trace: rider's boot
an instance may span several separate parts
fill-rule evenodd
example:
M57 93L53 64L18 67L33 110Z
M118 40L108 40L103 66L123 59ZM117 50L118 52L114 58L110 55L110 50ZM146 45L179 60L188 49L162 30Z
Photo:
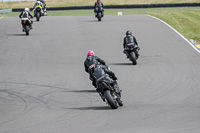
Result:
M138 47L136 51L136 53L137 59L140 55L139 52L140 48Z
M122 91L117 84L116 82L114 85L114 88L116 92L118 95L117 99L119 106L123 106L123 103L121 99L121 93Z
M117 94L121 97L121 92L122 92L116 82L114 85L114 89Z
M102 12L102 18L104 15L104 9Z

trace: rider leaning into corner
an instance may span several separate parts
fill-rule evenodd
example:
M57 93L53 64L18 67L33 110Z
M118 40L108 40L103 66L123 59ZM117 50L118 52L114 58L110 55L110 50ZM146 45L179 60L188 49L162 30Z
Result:
M92 73L94 72L95 65L100 64L106 65L105 61L96 56L95 55L93 51L92 50L88 51L87 56L87 57L84 62L85 70L88 74L89 72L90 77L90 81L91 79L93 82L94 77L93 79ZM96 84L94 84L92 85L96 87Z
M32 18L33 18L33 17L30 12L30 9L29 8L25 8L24 11L21 12L19 16L20 19L21 17L21 23L23 26L23 22L28 19L30 22L30 29L32 29L32 27L33 21L29 19Z
M93 80L93 82L96 82L92 84L96 84L97 88L96 90L105 102L105 98L103 93L101 89L99 88L98 87L97 82L101 81L102 80L110 81L109 82L109 83L114 89L117 94L118 94L119 98L118 100L122 99L121 98L121 91L118 85L116 79L117 81L117 78L113 72L111 71L109 67L102 65L96 65L94 71L93 76L95 80Z
M84 63L85 69L86 72L90 74L90 80L92 80L92 83L95 88L97 87L96 80L98 77L99 76L104 76L104 74L107 75L105 74L110 75L105 77L107 79L108 79L115 90L119 95L121 98L121 91L118 85L116 79L117 81L117 78L113 72L109 70L109 67L107 67L105 61L96 56L95 56L94 52L90 50L87 55L87 57ZM104 98L101 90L97 88L96 91L99 93L103 100L105 100L105 98ZM94 74L95 72L95 76L94 78Z
M138 44L136 38L133 36L131 31L129 29L126 33L126 37L125 35L123 45L124 50L123 53L125 53L127 55L127 59L129 55L125 48L126 48L127 43L128 44L132 44L133 43L138 47L136 51L136 56L139 57L139 53L138 53L140 49L138 46Z
M104 9L103 8L104 8L103 4L104 3L99 0L96 1L98 2L95 2L94 9L95 16L97 13L97 9L98 7L102 7L102 17L104 16Z

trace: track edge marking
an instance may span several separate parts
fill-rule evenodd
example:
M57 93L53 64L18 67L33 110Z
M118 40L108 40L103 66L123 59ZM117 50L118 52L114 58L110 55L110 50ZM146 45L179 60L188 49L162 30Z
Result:
M148 15L146 15L157 20L161 22L166 25L174 31L180 36L188 43L194 48L192 49L195 49L199 54L200 52L197 48L198 47L195 47L193 43L192 43L184 36L174 28L170 25L164 21L154 16Z

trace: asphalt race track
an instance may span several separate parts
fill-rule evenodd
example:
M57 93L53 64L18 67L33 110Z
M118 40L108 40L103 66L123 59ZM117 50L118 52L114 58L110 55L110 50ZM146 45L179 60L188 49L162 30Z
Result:
M40 23L34 20L33 29L28 37L23 33L19 18L15 17L4 18L0 19L0 133L200 133L200 54L196 51L184 40L175 32L161 22L146 15L130 15L128 16L105 16L101 23L93 16L78 16L42 17ZM94 89L87 73L85 73L83 63L86 57L88 50L94 50L96 55L104 59L114 72L118 78L118 84L123 91L122 96L124 102L124 106L114 110L104 103ZM122 44L125 33L129 28L138 40L141 50L138 65L133 66L123 53Z

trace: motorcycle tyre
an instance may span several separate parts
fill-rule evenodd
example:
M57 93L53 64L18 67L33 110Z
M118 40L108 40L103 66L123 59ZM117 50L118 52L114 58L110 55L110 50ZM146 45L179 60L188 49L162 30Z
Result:
M27 25L26 24L25 29L26 35L29 35L29 26Z
M40 19L40 14L38 13L36 13L36 18L38 22Z
M106 90L104 93L104 95L108 103L112 109L117 109L118 107L117 101L113 99L112 94L111 96L110 90Z
M102 14L99 12L97 15L98 21L101 21Z
M135 60L137 60L135 52L131 52L130 55L130 60L132 61L133 65L137 65L137 61Z

